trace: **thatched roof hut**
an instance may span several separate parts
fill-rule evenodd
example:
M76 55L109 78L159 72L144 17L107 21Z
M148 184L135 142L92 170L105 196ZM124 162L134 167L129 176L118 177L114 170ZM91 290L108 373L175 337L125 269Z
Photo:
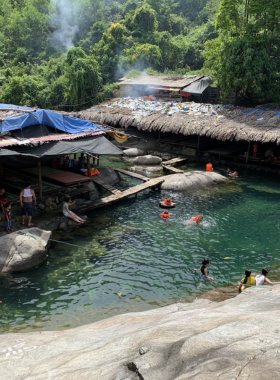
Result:
M120 127L124 128L133 127L146 131L155 132L155 131L172 133L176 134L205 136L224 141L228 140L245 141L255 141L263 143L267 143L274 142L280 145L280 112L269 110L265 111L257 109L251 109L239 107L222 107L215 111L215 115L207 115L203 114L196 116L192 114L175 113L169 117L167 113L157 112L152 112L146 116L140 116L134 115L132 111L128 109L120 107L108 108L104 104L89 111L82 111L75 114L75 116L100 124L105 124L114 127Z

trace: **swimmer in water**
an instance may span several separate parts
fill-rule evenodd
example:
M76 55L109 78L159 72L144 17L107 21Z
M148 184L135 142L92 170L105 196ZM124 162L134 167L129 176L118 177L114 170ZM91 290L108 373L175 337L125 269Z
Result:
M198 215L194 217L189 220L191 222L196 222L197 224L201 222L203 220L203 216L199 215Z
M201 276L202 280L207 281L214 280L214 278L209 276L209 272L208 267L210 264L210 260L208 259L204 259L200 268L200 270L202 274Z
M263 268L261 273L257 274L250 274L255 277L256 281L256 286L259 286L264 285L265 282L270 285L273 285L280 284L280 282L273 282L268 279L267 276L269 272L266 268Z
M166 221L167 222L168 222L170 217L172 214L167 212L168 211L165 211L161 212L162 219Z

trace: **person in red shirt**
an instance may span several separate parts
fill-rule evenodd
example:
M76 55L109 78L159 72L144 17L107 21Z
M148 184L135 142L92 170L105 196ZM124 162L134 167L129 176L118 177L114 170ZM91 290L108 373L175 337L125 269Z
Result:
M7 203L5 206L5 230L8 234L9 233L12 231L11 228L12 223L11 218L11 204Z

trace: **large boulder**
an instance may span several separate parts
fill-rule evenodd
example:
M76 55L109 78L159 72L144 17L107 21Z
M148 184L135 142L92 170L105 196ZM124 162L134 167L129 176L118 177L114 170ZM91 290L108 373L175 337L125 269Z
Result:
M99 178L104 182L107 184L112 185L112 186L122 180L121 179L120 175L112 168L110 167L105 167L103 168L98 168L100 175L99 173Z
M120 315L89 325L65 331L6 334L1 336L0 352L1 376L6 380L36 379L83 380L91 379L114 380L158 379L163 380L227 380L231 379L246 380L279 380L280 320L280 285L269 288L256 288L247 290L237 297L218 303L203 299L196 300L192 303L180 303L140 313L131 313Z
M138 156L142 156L146 154L147 153L143 150L136 148L130 148L123 151L123 153L127 156L135 157Z
M161 164L162 160L162 158L155 156L149 155L145 155L147 156L136 157L134 161L134 164L137 165L157 165Z
M181 174L173 174L166 176L161 188L165 190L190 191L198 190L209 187L219 184L225 183L229 181L227 178L217 173L213 172L193 171L195 172L189 172Z
M48 240L51 235L51 231L47 231L36 228L30 228L21 231L25 234L21 234L20 231L12 233L0 238L1 249L0 252L0 272L16 272L29 269L39 264L47 258L47 250Z
M129 171L144 173L159 173L163 172L163 167L161 166L153 166L149 167L143 166L134 166L128 169L131 170Z

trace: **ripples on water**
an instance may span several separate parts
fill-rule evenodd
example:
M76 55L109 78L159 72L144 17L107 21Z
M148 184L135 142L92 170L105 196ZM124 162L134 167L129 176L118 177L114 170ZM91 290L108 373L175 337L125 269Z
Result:
M198 294L217 286L223 286L225 282L235 282L241 278L246 267L258 272L264 265L273 269L268 278L280 279L278 274L279 262L279 229L280 189L278 179L267 176L244 171L239 179L217 189L205 190L195 194L158 192L149 192L88 214L89 222L70 236L71 242L85 249L58 243L50 247L48 260L41 267L19 274L1 274L0 279L0 287L1 313L0 320L2 332L41 329L53 330L73 327L125 312L141 311L169 304L179 300L190 301ZM173 215L169 223L161 221L158 201L168 196L175 200L178 206L171 211ZM211 259L210 273L215 279L216 283L201 283L199 274L196 270L205 256ZM190 224L187 220L198 214L204 214L204 220L199 226Z

